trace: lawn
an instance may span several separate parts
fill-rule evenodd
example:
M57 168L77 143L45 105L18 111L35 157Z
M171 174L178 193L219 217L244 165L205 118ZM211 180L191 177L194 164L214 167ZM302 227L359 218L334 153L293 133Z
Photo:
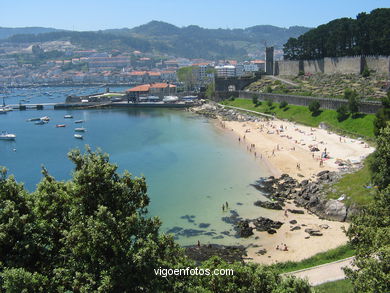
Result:
M353 118L350 116L346 119L340 122L337 120L337 112L333 110L321 110L319 114L314 115L309 111L308 107L303 106L289 105L284 108L279 108L279 103L274 103L270 108L265 101L256 106L250 99L244 99L238 98L232 101L228 100L223 101L222 104L232 106L238 107L263 113L274 114L280 119L285 119L309 126L317 127L322 122L326 123L329 126L335 131L340 133L344 133L351 136L360 136L369 139L374 139L374 129L373 122L376 116L372 114L362 114Z
M270 266L280 273L284 273L303 269L308 268L315 266L320 265L339 260L353 256L355 254L355 250L348 244L320 253L319 253L309 258L303 260L299 262L290 262L292 261L281 263L277 263Z
M317 293L332 293L336 292L341 293L352 293L353 291L353 287L352 283L348 280L340 280L338 281L330 282L319 285L314 287Z
M331 199L335 199L339 198L342 194L346 194L347 196L346 204L348 205L352 202L357 204L360 206L365 205L372 201L375 190L374 188L366 188L366 186L371 186L370 181L372 177L372 172L370 168L370 164L374 156L370 155L366 159L364 163L364 167L356 172L344 175L339 181L331 186L329 191L327 197Z

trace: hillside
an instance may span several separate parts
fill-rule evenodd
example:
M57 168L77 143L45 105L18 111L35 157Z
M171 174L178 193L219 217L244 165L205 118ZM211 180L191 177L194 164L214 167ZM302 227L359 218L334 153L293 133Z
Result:
M0 27L0 39L5 39L11 36L18 34L38 34L50 32L59 31L58 29L41 27L28 27L14 28Z
M80 48L106 50L116 49L123 50L140 50L144 52L158 53L180 57L213 59L244 58L248 56L261 56L264 51L264 45L274 45L277 49L281 49L283 44L291 37L297 37L303 33L307 32L310 28L302 27L283 28L267 25L260 25L242 29L208 29L193 25L180 28L168 23L157 21L153 21L143 25L132 28L114 29L92 32L56 31L34 35L25 30L18 31L19 34L13 35L3 41L14 43L30 43L63 40L67 40Z

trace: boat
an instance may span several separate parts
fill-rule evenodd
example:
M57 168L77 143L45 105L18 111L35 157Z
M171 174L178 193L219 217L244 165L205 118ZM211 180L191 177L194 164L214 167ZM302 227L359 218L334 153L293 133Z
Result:
M15 140L16 136L15 134L11 134L7 132L2 131L4 132L0 133L0 140Z
M73 118L73 116L71 115L65 115L64 118L69 119Z
M14 110L10 107L8 106L7 106L2 106L1 108L0 106L0 111L9 112Z
M40 120L46 122L50 121L50 117L46 116L42 117L41 116Z
M67 126L64 124L57 124L56 127L58 128L62 128Z
M0 114L6 114L8 111L3 110L5 109L0 109Z
M79 134L74 134L74 137L77 139L83 139L83 136Z
M75 128L75 131L78 132L85 132L86 130L86 128Z
M73 123L83 123L85 121L83 120L77 120Z
M31 118L27 120L30 122L35 121L39 121L42 119L38 117L39 118Z
M35 124L36 125L43 125L46 123L42 120L38 120L40 121L36 121Z

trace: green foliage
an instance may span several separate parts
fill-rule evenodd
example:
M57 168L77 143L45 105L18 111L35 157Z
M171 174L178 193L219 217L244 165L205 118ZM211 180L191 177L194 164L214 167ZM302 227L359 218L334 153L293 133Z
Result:
M279 106L279 108L284 108L288 106L288 102L286 101L282 101Z
M365 66L363 71L362 72L362 76L366 78L370 76L370 71L368 67L366 66Z
M390 27L390 8L379 8L367 13L361 13L357 15L356 19L346 18L339 18L311 30L296 38L290 38L284 46L284 58L292 60L313 59L328 57L353 56L356 55L390 55L390 38L388 38L388 34Z
M317 101L313 101L309 104L308 108L310 111L311 112L314 114L319 112L320 108L320 103Z
M215 83L213 82L209 84L208 83L206 90L206 96L210 99L214 97L215 97Z
M390 92L388 92L386 97L382 99L382 108L379 109L376 115L376 117L374 123L374 131L376 136L380 135L379 134L381 129L385 128L386 124L390 119Z
M267 98L266 101L266 103L269 108L272 107L273 103L273 102L272 98Z
M337 110L337 118L339 122L340 120L340 122L348 118L349 114L348 111L348 107L344 104L340 106Z
M196 83L196 76L194 70L195 69L191 66L186 66L188 67L183 67L178 69L177 72L177 76L179 80L185 84L187 90L193 90Z
M252 98L252 103L255 105L259 104L258 103L258 99L257 95L253 95Z
M232 95L231 97L230 95L229 101L234 101L235 99L236 98Z
M372 169L374 174L373 177L374 183L381 189L383 189L390 184L390 127L389 122L386 127L380 131L380 134L377 138L377 148L374 154L374 160L372 164Z
M374 202L364 208L359 214L354 217L347 234L351 242L356 248L356 256L354 262L357 270L345 269L347 276L351 281L356 292L390 292L390 272L389 268L390 258L390 176L390 126L386 126L381 132L377 140L377 149L374 158L373 166L374 172L373 179L378 186L378 191L375 195Z
M272 93L273 91L271 86L267 86L266 91L266 93Z

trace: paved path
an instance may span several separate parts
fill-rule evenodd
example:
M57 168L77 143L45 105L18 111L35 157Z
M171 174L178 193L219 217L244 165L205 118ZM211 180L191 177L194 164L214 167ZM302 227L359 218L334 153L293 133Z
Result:
M281 81L282 82L295 87L299 87L299 85L298 84L293 82L279 77L273 76L267 76L272 79Z
M345 259L326 264L321 265L314 267L297 271L281 274L287 276L292 275L301 278L307 278L310 284L313 286L319 285L328 282L340 280L345 279L345 275L342 269L344 267L352 267L352 262L355 257L350 257Z
M233 109L241 111L245 111L246 112L255 114L259 115L264 116L271 119L276 119L276 117L275 116L263 113L250 110L245 109L243 108L231 106L224 105L222 104L217 104L219 105L226 108Z

